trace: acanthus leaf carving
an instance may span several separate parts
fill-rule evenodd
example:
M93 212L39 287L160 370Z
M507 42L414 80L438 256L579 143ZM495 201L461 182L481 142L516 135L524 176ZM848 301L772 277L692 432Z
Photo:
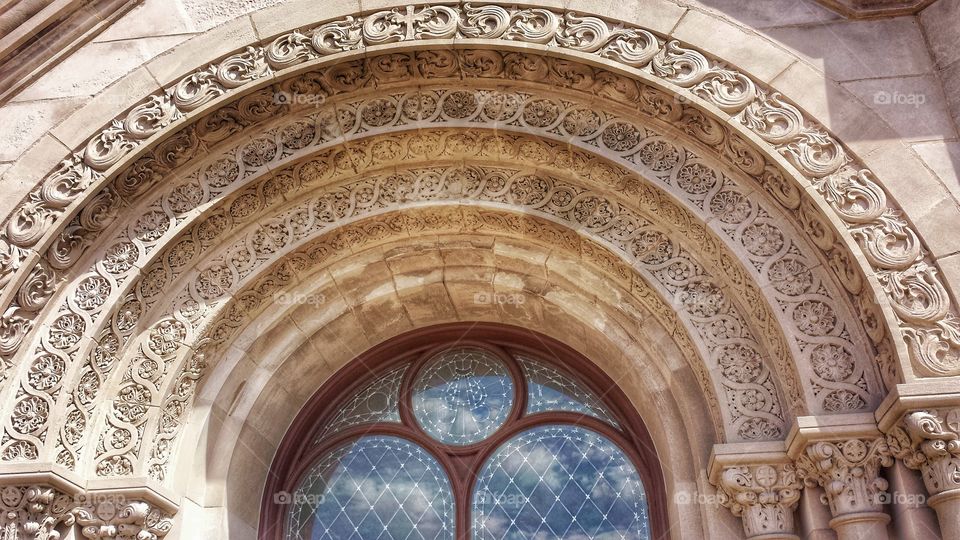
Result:
M960 490L960 409L939 410L931 409L909 412L887 433L887 443L895 457L902 460L906 466L920 471L929 494L933 496L950 491Z
M719 481L718 492L720 504L730 509L733 514L741 518L747 538L760 537L777 534L784 535L795 534L794 511L799 501L802 484L799 479L794 464L776 464L746 465L728 467L723 470Z
M873 513L882 511L882 505L888 500L887 481L880 476L880 468L891 466L893 462L885 437L855 438L844 441L820 441L811 443L796 461L798 476L809 486L819 486L824 489L823 502L829 506L834 517L860 513Z

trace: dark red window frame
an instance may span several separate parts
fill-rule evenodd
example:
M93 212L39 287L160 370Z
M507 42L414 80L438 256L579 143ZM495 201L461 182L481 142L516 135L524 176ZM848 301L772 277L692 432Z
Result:
M455 499L457 540L470 539L471 492L480 468L500 445L520 433L536 426L562 424L585 427L607 437L622 449L636 467L646 492L652 540L669 538L664 481L659 459L648 431L627 397L605 373L573 349L548 336L526 329L494 323L451 323L411 331L375 346L336 372L311 398L296 417L280 445L268 475L261 506L261 516L258 538L262 540L282 540L289 506L276 502L274 494L282 492L293 493L301 479L324 454L349 441L364 435L392 435L407 439L419 445L434 456L447 473ZM416 375L433 356L443 350L461 346L477 346L491 351L503 360L514 380L514 406L505 424L492 435L479 443L462 446L445 445L425 433L414 420L411 410L412 383ZM527 387L521 368L508 351L524 353L567 372L597 395L620 425L620 430L592 416L566 412L545 412L523 417L527 399ZM402 423L381 423L353 426L330 436L319 444L314 443L320 431L338 412L336 407L381 374L408 361L411 367L403 375L399 404Z

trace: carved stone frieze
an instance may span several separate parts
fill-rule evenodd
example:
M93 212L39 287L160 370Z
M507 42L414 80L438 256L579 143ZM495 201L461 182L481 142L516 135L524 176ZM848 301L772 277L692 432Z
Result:
M95 183L99 183L105 171L148 137L171 125L183 114L273 71L368 44L442 37L518 40L587 52L635 66L650 65L653 74L732 113L759 103L763 113L743 121L793 162L801 172L813 179L834 175L842 189L870 175L860 167L844 165L849 159L835 140L779 100L780 108L769 106L771 94L746 77L675 43L662 44L654 35L641 29L624 29L599 19L533 8L511 9L495 6L466 6L440 9L413 7L328 23L306 33L294 33L280 37L265 51L253 47L223 61L214 69L199 72L184 79L169 95L155 96L94 139L36 192L8 227L6 276L19 267L26 249L33 248L48 225L56 221L66 204ZM956 369L958 343L955 324L946 316L933 323L926 317L921 329L911 330L912 324L906 325L918 364L936 373L950 373ZM863 237L858 237L865 249L879 249L881 254L896 243L888 239L915 237L905 219L885 210L886 224L867 218L873 211L850 218L840 213ZM172 151L161 153L158 162L187 160L193 150L189 136L169 139ZM30 320L29 311L16 306L4 319L5 327L18 328L21 320ZM917 294L931 295L932 301L954 309L936 287L918 288L910 296L912 303ZM766 113L796 119L785 129L777 122L755 122ZM889 275L897 281L915 282L917 273ZM849 396L836 396L835 404L848 403ZM17 330L10 333L13 348L17 347ZM100 199L102 208L110 208L110 200ZM869 189L882 193L871 178ZM19 288L25 278L18 277L12 281ZM823 243L832 249L832 241L826 236ZM63 237L65 247L71 243L69 235ZM916 311L901 302L911 315ZM148 179L155 174L145 170ZM691 69L676 69L681 64Z
M666 185L676 181L678 193L713 213L756 260L752 264L760 268L769 265L769 275L780 293L782 305L793 312L787 319L818 340L806 347L814 364L818 390L829 410L838 411L862 408L872 400L863 390L878 386L870 382L869 370L852 365L851 345L840 337L847 331L836 323L836 308L826 304L833 295L820 292L810 296L824 279L817 279L799 253L800 245L787 240L780 226L766 216L721 173L691 156L683 156L671 142L644 133L642 128L611 118L607 123L618 130L637 134L637 138L619 151L664 176ZM222 159L204 168L188 182L169 189L152 205L148 205L106 253L108 259L91 268L91 273L121 284L129 271L136 274L140 267L149 266L148 258L174 224L190 223L180 217L232 187L237 178L222 180L221 173L236 175L276 161L277 156L322 141L325 117L322 110L308 117L295 117L271 133L225 155L240 156L235 163ZM628 174L591 161L582 154L559 152L546 143L495 135L464 142L455 136L446 138L450 148L492 148L488 154L501 157L505 151L546 164L550 158L581 169L584 174L613 189L634 197L638 180L628 178ZM75 462L75 449L93 402L88 394L97 390L105 374L98 366L113 366L102 346L70 349L70 355L91 358L82 370L82 383L67 406L67 425L61 432L57 460L70 467ZM101 316L96 301L91 309L77 309L69 302L64 313L75 311L82 320L101 321L84 332L95 337L105 323L114 320L114 328L126 333L133 329L128 321L153 304L169 277L163 276L159 286L139 287L139 295ZM500 93L518 106L508 119L515 117L530 129L570 124L566 120L582 111L565 109L558 102L535 97ZM412 100L402 95L352 102L349 110L356 110L350 130L369 131L375 126L387 128L403 119L404 104ZM467 103L482 103L490 98L481 92L476 100L460 100L458 107L447 106L454 94L467 96L464 90L439 91L433 99L438 113L425 107L426 88L416 95L419 119L471 118L481 113L461 108ZM291 175L280 175L256 190L250 188L229 205L247 219L264 202L247 203L258 189L268 201L298 183L284 183ZM365 149L367 159L385 161L404 156L402 144L412 144L402 139L356 144L356 150ZM729 402L735 410L769 406L770 397L752 390ZM734 361L752 353L740 345L718 349L724 372L736 374ZM171 268L180 269L198 248L193 240L175 243ZM743 438L764 438L772 436L763 420L751 420L744 424ZM79 280L75 294L86 306L92 302L87 297L93 283L103 292L102 281L88 276ZM101 334L94 341L110 348L126 340L115 332ZM684 301L708 299L710 295L694 290L683 294ZM584 138L607 132L599 125L581 133ZM830 327L810 325L807 321L824 316ZM710 332L723 328L704 320L698 324ZM120 297L135 289L129 282L116 295ZM551 116L539 111L553 111L554 118L545 123L538 119ZM126 463L119 463L108 470L128 470ZM733 267L721 260L729 273ZM419 141L425 147L436 142ZM148 272L148 279L161 268ZM790 300L799 296L810 301ZM773 328L764 322L759 328ZM659 201L650 207L663 207Z
M733 514L741 518L747 538L761 537L770 538L777 534L781 538L795 534L794 513L798 503L802 486L794 464L776 464L748 465L726 467L721 474L718 489L721 504L730 509Z

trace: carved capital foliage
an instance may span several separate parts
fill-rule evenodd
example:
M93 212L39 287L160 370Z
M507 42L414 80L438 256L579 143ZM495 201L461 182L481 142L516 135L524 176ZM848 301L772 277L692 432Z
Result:
M820 486L826 491L822 501L829 505L833 516L838 517L846 514L882 511L882 505L887 496L887 481L879 476L880 466L890 466L894 462L884 437L868 439L854 439L836 442L821 441L810 444L797 461L797 472L807 486Z
M81 534L86 538L92 540L158 540L165 537L172 527L172 516L149 503L142 501L130 501L120 497L97 500L96 504L84 505L73 510L77 522L81 527Z
M748 538L773 534L791 534L795 533L793 512L797 505L802 485L794 465L790 464L770 465L765 464L756 466L737 466L723 469L718 487L720 503L742 519L744 529Z
M39 485L11 485L0 488L0 537L4 540L59 540L62 529L73 524L74 518L70 511L74 498L55 488Z
M0 540L60 540L75 523L81 526L80 532L84 538L95 540L161 540L172 527L172 516L148 502L129 499L121 495L91 496L83 493L72 495L47 485L9 485L0 489Z
M920 470L929 495L935 495L948 491L960 489L960 409L945 410L924 410L908 413L887 433L887 442L893 455L902 460L908 467Z

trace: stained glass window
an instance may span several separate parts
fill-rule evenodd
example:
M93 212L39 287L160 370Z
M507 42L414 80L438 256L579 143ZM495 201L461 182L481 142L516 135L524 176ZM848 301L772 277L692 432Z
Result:
M292 507L286 540L359 540L382 539L439 540L454 539L455 515L453 494L447 477L435 458L418 446L401 438L382 436L365 436L326 455L312 468L291 498Z
M338 379L359 389L342 399L342 383L333 384L336 412L304 411L324 420L307 439L314 444L300 450L312 460L302 467L297 462L281 477L284 486L296 485L293 495L284 494L282 518L270 540L448 540L464 538L483 540L650 540L652 527L641 470L633 450L640 449L630 422L616 404L625 402L613 383L602 378L596 387L610 390L601 397L576 376L580 372L574 356L555 363L533 353L520 353L505 343L487 347L480 339L451 344L440 353L429 343L417 358L411 350L399 351L411 357L404 364L391 363L368 377L366 367L378 365L375 359L367 358L358 381L350 371ZM364 426L348 435L345 429Z
M428 434L445 443L460 445L478 442L486 438L503 425L510 413L514 400L514 385L508 369L500 359L490 352L476 348L458 348L442 353L430 361L415 381L413 399L413 412L417 421Z
M522 367L527 378L528 388L528 400L526 410L527 414L552 411L565 411L589 415L617 426L616 421L595 394L575 380L556 369L541 362L524 356L518 356L518 361Z
M497 449L480 472L473 496L473 539L523 539L536 538L645 540L649 538L647 503L642 483L636 470L622 450L605 437L583 428L568 426L543 426L526 431Z
M400 416L398 404L401 384L408 366L404 365L389 371L368 384L340 407L336 415L320 433L318 440L351 426L368 423L383 422L400 422Z

